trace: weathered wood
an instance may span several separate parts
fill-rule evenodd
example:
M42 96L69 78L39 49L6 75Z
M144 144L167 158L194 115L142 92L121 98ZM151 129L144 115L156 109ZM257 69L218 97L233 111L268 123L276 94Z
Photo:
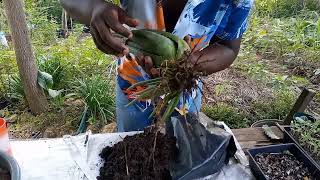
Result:
M291 122L295 113L302 112L304 112L308 105L311 101L315 95L315 92L309 89L304 88L302 92L291 110L287 116L284 122L284 125L290 125Z
M283 139L283 133L278 127L274 126L270 128L272 129L272 130L281 140L278 141L271 141L264 133L263 129L261 128L250 128L236 129L232 129L232 131L240 145L241 145L241 147L246 153L246 150L255 147L264 146L281 143L281 141Z
M4 0L4 4L6 15L8 19L16 55L17 63L24 90L28 104L31 110L34 114L38 114L45 111L48 105L46 97L42 89L38 86L37 82L37 78L38 70L35 62L29 37L28 32L25 14L23 8L22 2L19 0Z
M264 133L263 129L261 128L244 128L242 129L232 129L232 131L236 137L239 142L242 141L270 141L270 140ZM275 127L271 127L272 131L281 139L283 138L283 133L278 127L274 126Z

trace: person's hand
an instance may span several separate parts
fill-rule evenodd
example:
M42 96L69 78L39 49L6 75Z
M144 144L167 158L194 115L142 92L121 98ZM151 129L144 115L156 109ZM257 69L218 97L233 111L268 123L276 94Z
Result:
M138 63L145 71L148 74L153 78L158 77L160 74L159 70L155 68L154 69L154 64L151 57L149 56L144 56L143 54L139 54L135 56ZM191 54L189 59L192 63L196 63L196 61L200 55L200 53L199 52L195 52ZM188 35L184 37L184 39L190 47L191 49L191 36Z
M197 50L194 50L192 46L191 36L189 35L188 35L184 37L184 39L187 43L192 51L188 58L189 62L191 62L192 65L197 66L197 64L200 59L202 55L201 51Z
M92 35L94 41L98 49L108 54L119 55L125 55L129 53L129 49L125 45L120 39L113 36L111 30L128 38L132 37L132 32L128 29L123 26L123 24L133 27L137 26L139 24L138 20L132 18L127 15L126 12L119 7L110 3L106 2L102 0L98 0L94 1L95 5L93 7L90 25L90 31Z
M144 69L147 74L148 74L153 78L155 78L159 76L160 74L159 70L154 67L153 61L151 57L150 56L146 56L142 54L138 54L137 56L136 54L136 59L139 65Z

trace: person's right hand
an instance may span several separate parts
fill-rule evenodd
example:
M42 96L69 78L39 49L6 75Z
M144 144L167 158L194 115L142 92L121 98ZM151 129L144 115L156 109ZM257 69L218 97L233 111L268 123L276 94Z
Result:
M98 49L108 54L119 55L119 56L129 54L129 49L125 45L125 44L120 41L120 39L113 36L111 30L128 38L132 38L132 32L128 29L123 26L123 23L131 27L135 27L139 24L138 20L132 18L128 16L124 10L117 6L111 3L106 2L102 0L97 0L93 8L92 13L90 25L90 31L92 35L94 41Z

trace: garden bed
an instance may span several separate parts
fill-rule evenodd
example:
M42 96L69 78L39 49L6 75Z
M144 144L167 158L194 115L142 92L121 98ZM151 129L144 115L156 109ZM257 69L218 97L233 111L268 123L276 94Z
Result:
M290 180L302 179L315 180L320 176L320 171L314 163L308 159L306 155L294 144L283 144L279 145L275 145L251 149L249 151L249 157L250 165L257 179L268 180L279 180L283 179Z
M170 160L174 157L175 149L175 139L161 133L158 128L153 127L145 129L144 133L134 135L125 137L122 141L116 144L112 147L105 147L102 151L100 155L105 162L103 166L100 170L100 175L97 180L116 179L171 179L169 168L169 164Z

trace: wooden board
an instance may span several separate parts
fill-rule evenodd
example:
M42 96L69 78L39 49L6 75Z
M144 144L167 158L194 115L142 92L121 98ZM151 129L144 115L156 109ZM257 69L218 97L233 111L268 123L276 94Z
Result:
M267 137L264 133L264 132L262 128L250 128L236 129L232 129L232 131L240 144L243 150L246 152L246 150L254 147L263 146L269 145L282 143L283 135L283 133L278 127L274 126L275 127L271 127L274 133L279 137L280 137L280 140L272 140Z

